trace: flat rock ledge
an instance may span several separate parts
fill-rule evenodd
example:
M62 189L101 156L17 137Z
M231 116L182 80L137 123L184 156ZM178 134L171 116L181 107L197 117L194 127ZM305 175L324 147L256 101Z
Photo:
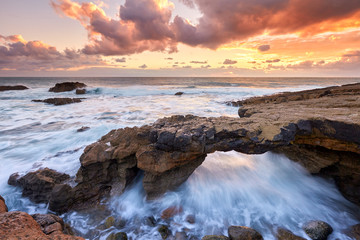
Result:
M39 100L32 100L32 102L41 102L54 105L56 106L69 104L76 103L80 103L83 98L47 98L49 99Z
M14 86L0 86L0 92L5 91L20 90L24 90L28 89L28 87L21 85L16 85Z
M121 194L141 170L144 174L143 186L149 200L155 199L169 190L175 189L183 183L204 160L207 154L217 151L229 151L233 150L248 154L257 154L273 151L286 154L289 158L300 163L312 173L323 174L333 177L344 196L355 203L360 204L360 99L358 92L350 93L346 90L342 94L325 96L320 99L310 99L293 102L252 104L245 105L249 109L256 109L256 113L246 118L232 118L228 117L210 118L199 117L191 115L183 116L176 116L160 119L151 125L113 130L96 142L86 147L80 159L81 166L76 176L77 185L73 187L65 183L54 184L49 194L49 208L56 212L65 212L72 208L87 207L98 202L104 197L114 194Z

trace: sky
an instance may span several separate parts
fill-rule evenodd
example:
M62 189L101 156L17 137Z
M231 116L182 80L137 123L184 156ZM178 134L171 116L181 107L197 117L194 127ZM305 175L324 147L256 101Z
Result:
M53 76L170 77L283 77L360 77L360 0L192 0L95 0L91 1L79 0L0 0L0 76Z

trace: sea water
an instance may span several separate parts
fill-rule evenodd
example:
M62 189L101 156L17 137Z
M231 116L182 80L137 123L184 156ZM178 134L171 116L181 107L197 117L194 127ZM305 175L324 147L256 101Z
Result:
M349 83L360 82L360 79L328 78L0 78L0 85L10 85L23 84L30 88L29 90L0 92L0 193L5 199L10 210L21 210L30 213L47 213L46 204L33 204L27 198L22 198L20 189L7 185L8 177L15 172L24 173L45 167L51 168L74 176L80 165L79 160L84 148L112 129L150 124L159 118L179 114L191 114L208 117L228 116L237 118L237 108L226 105L224 102L280 92L302 90ZM168 224L173 235L177 232L185 232L189 238L198 239L205 235L214 234L227 234L227 228L232 225L239 225L252 227L259 231L266 239L274 239L273 234L277 227L284 227L305 238L301 225L310 220L323 220L332 225L334 231L330 239L348 239L342 233L344 229L359 222L359 208L345 200L331 181L309 175L302 167L280 155L269 153L258 155L246 155L234 152L217 152L209 155L204 162L180 188L155 201L146 201L141 182L141 174L121 196L115 196L106 203L109 211L83 212L71 212L63 215L64 219L74 227L76 233L90 239L104 239L113 232L125 231L131 239L161 239L157 229L159 224ZM88 94L82 95L75 95L74 91L62 93L47 92L56 82L77 81L87 83ZM43 99L52 97L86 97L81 103L59 106L55 106L30 101L34 99ZM171 220L167 221L161 219L161 211L174 205L183 210ZM123 224L106 229L101 226L108 216L113 216ZM195 224L190 224L185 220L188 215L195 216ZM87 132L76 132L83 126L91 127ZM148 224L148 217L153 217L157 225ZM183 96L174 96L179 91L184 92Z

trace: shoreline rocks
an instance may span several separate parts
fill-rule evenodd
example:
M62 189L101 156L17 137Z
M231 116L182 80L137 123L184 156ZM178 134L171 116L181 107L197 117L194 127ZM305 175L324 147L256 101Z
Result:
M306 234L313 240L326 240L328 237L333 231L332 227L327 223L322 221L311 221L307 223L302 227Z
M259 233L255 230L251 228L243 226L230 226L228 229L228 233L230 240L263 240L263 238L260 233Z
M49 99L39 100L32 100L32 102L41 102L54 105L56 106L70 104L74 103L78 103L82 102L81 100L85 98L47 98Z
M64 212L74 208L88 207L97 203L103 198L115 194L121 194L124 190L133 180L140 171L144 173L143 186L148 199L155 199L169 190L173 190L182 184L204 160L207 154L217 151L229 151L233 150L248 154L257 154L273 151L286 154L289 158L300 163L312 173L320 173L334 178L340 190L346 198L360 205L360 160L360 138L360 104L355 104L360 98L360 84L348 86L337 87L336 94L328 94L317 99L301 100L293 102L254 104L243 105L254 113L246 118L215 117L207 118L190 115L182 116L176 116L160 119L151 125L113 130L104 136L98 141L86 147L80 158L81 165L76 176L77 185L73 187L65 183L58 184L52 189L49 204L50 209L57 212ZM351 107L347 104L342 104L347 101Z
M57 92L55 93L62 92L71 91L79 88L83 88L86 87L86 84L78 82L65 82L61 83L56 83L55 86L49 89L49 92Z
M20 90L24 90L29 89L28 87L21 85L16 85L14 86L0 86L0 92L5 91Z
M61 218L53 214L35 214L31 216L24 212L18 211L2 212L0 208L0 239L40 239L49 240L53 239L62 240L84 240L83 238L74 236L67 234L70 232L67 226ZM0 204L5 201L0 195ZM5 206L7 210L7 206L5 205Z

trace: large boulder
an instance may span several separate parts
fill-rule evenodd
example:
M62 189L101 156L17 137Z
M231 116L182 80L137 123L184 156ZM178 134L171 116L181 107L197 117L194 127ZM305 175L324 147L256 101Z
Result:
M1 195L0 198L0 213L4 213L9 211L8 210L6 203L5 205L5 200Z
M82 98L47 98L49 99L39 100L32 100L32 102L43 102L49 104L55 105L56 106L69 104L82 102L81 101Z
M327 223L322 221L311 221L307 223L302 227L306 234L313 240L326 240L328 237L333 231L332 227Z
M61 232L58 225L56 227L54 224L50 225L46 228L49 234L44 233L41 226L37 223L35 219L25 212L16 211L12 212L0 213L0 237L1 239L38 240L38 239L47 240L55 239L60 240L82 240L84 238L67 235ZM57 224L61 225L60 223Z
M45 202L46 204L49 200L52 192L55 186L69 179L70 177L68 174L60 173L54 170L47 168L43 168L45 169L40 169L34 172L30 172L25 175L21 177L16 173L11 175L9 179L8 183L15 186L19 186L23 188L22 195L29 198L33 201L37 203Z
M78 88L82 88L86 87L86 84L78 82L65 82L61 83L55 83L57 84L53 87L49 89L49 92L63 92L70 91L74 90Z
M243 226L230 226L228 229L228 233L230 240L263 240L263 238L260 233L259 233L255 230L251 228Z
M16 85L14 86L0 86L0 92L4 91L17 90L24 90L29 89L25 86L21 85Z

